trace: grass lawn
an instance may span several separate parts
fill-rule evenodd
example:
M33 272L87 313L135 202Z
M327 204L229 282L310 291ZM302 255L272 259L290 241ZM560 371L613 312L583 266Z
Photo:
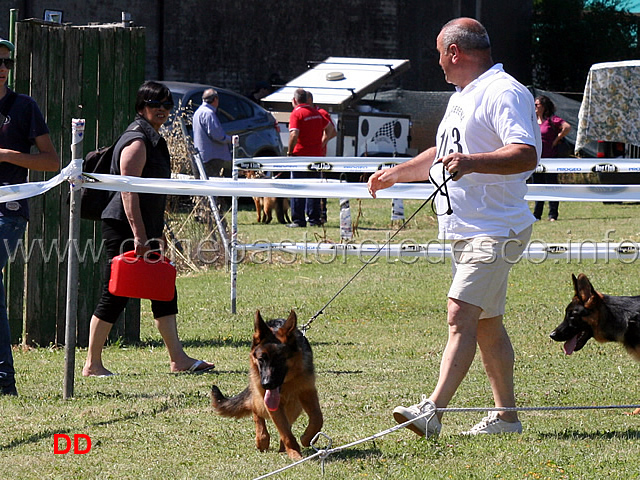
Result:
M80 372L87 350L78 349L74 399L62 400L63 348L42 348L14 351L20 397L0 399L0 478L14 479L252 479L293 463L277 450L277 433L271 422L272 450L262 454L255 449L252 419L234 420L218 417L210 410L208 393L214 383L226 394L237 394L247 385L247 366L254 311L259 308L266 319L285 315L294 307L302 324L321 308L363 263L356 257L327 261L312 256L305 259L274 256L271 263L247 260L239 266L237 314L230 314L229 272L221 269L183 275L177 280L180 298L179 333L189 354L216 362L216 372L197 376L169 373L166 351L152 320L149 303L143 300L142 339L139 345L110 344L104 353L105 365L119 375L108 378L82 378ZM397 404L414 404L434 387L446 336L446 295L450 280L450 262L381 259L364 270L313 324L308 334L314 352L325 424L323 430L338 447L395 426L391 412ZM523 435L467 438L458 434L484 417L482 413L447 413L440 437L425 440L405 429L329 456L324 463L325 475L315 459L271 478L294 479L640 479L640 417L627 416L623 410L522 412ZM640 295L640 277L636 263L552 260L538 264L523 260L512 269L505 320L516 351L516 394L520 407L639 404L638 366L619 345L590 343L570 358L547 335L560 321L573 292L570 275L585 272L600 291L618 295ZM536 222L532 238L552 242L640 240L640 204L561 203L559 222ZM324 239L339 242L337 201L330 201L327 229L288 229L279 224L257 225L249 207L240 212L240 241ZM391 230L389 200L352 201L352 216L361 208L356 241L383 241ZM492 407L491 392L478 358L452 402L451 407ZM436 221L427 206L398 237L424 243L436 237ZM86 455L54 454L55 434L89 435L93 446ZM299 437L307 420L303 415L293 428ZM421 202L404 202L408 216Z

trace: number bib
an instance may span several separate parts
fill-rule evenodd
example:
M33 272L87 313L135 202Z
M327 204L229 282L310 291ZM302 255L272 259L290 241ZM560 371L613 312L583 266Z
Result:
M473 110L469 113L465 113L464 108L458 104L449 106L442 121L439 126L437 134L437 150L436 159L440 159L447 155L454 153L469 153L464 136L466 122L469 115L473 115Z

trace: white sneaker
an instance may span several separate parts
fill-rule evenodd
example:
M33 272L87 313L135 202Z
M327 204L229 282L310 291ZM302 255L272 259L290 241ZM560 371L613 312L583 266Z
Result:
M405 427L409 429L421 436L431 437L440 433L442 427L440 422L436 415L436 407L434 403L428 399L426 395L422 395L421 403L416 404L408 407L398 406L393 411L394 418L398 424L401 424L419 417L422 417Z
M522 433L522 425L520 421L514 422L507 422L498 418L498 411L493 412L490 412L488 416L483 418L482 420L468 431L462 432L463 435L494 434L507 433Z

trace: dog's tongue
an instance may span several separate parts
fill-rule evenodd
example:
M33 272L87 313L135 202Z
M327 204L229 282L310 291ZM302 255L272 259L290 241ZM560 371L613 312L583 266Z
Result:
M278 409L280 401L280 395L279 388L275 389L265 391L264 402L269 411L275 411Z
M571 339L566 342L565 343L563 347L564 351L566 355L571 355L574 351L577 344L578 334Z

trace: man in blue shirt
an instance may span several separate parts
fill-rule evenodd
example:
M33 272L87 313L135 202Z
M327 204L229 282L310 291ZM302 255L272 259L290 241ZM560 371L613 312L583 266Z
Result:
M226 134L221 125L217 113L219 99L217 91L211 88L204 91L202 98L203 102L194 113L193 118L193 128L194 144L201 156L208 177L230 177L232 166L230 149L231 137Z

